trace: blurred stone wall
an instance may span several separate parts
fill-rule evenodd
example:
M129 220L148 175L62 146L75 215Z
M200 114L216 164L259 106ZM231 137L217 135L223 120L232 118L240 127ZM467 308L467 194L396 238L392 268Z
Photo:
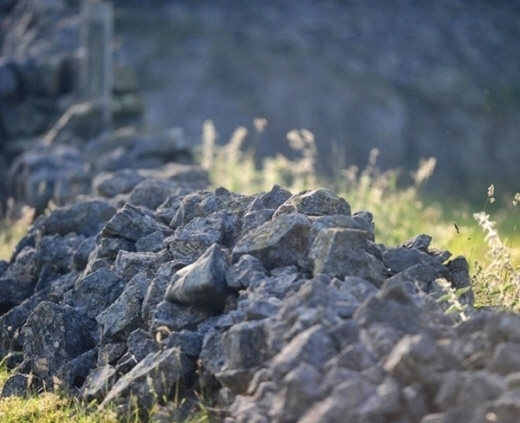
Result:
M235 127L245 125L254 132L252 122L255 117L264 117L270 122L257 149L261 155L290 152L284 135L293 128L306 128L313 132L319 145L321 168L326 169L343 160L345 165L365 166L371 147L380 149L379 164L383 169L401 167L405 175L416 167L420 158L435 156L439 164L429 186L442 195L482 198L489 183L518 190L518 164L520 160L520 48L520 3L510 1L497 3L481 0L440 0L436 2L364 0L340 1L294 0L253 2L173 0L169 1L115 2L119 10L116 27L125 57L137 70L146 106L145 123L154 128L182 125L194 142L198 142L203 121L212 118L220 135L220 142L226 142ZM340 156L330 154L331 143L339 145L345 153Z

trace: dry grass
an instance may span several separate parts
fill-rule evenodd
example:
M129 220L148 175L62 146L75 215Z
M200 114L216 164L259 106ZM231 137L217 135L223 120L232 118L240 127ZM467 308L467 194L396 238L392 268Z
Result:
M438 203L426 204L421 197L421 189L425 181L433 174L437 162L432 157L420 162L417 170L411 174L413 183L406 187L397 188L398 173L394 171L380 172L377 167L378 150L372 150L365 168L354 167L344 168L341 159L343 155L339 147L333 155L337 163L333 165L333 179L318 178L315 169L317 151L313 134L306 130L292 131L287 134L288 143L300 157L291 160L281 155L264 159L261 169L256 169L254 151L241 151L248 130L241 128L227 145L216 146L216 131L211 122L207 122L203 131L203 150L204 164L210 172L214 187L223 186L239 193L251 193L270 190L273 184L279 184L293 192L325 186L330 188L349 202L353 210L369 210L374 215L377 242L392 246L423 232L431 236L435 247L449 250L455 255L464 255L471 264L477 305L499 307L520 312L520 249L514 248L516 240L520 241L520 235L514 223L505 236L499 234L498 226L485 211L487 206L495 201L494 193L495 187L491 184L482 212L474 213L474 221L468 206L461 204L453 210L446 210ZM520 200L520 193L513 198L514 209L501 210L498 214L502 221L518 218L516 207ZM262 120L263 124L260 130L256 124L258 136L268 122Z
M20 217L16 218L11 217L7 217L0 221L0 260L9 260L15 248L19 241L26 233L34 218L34 209L27 207L22 209Z

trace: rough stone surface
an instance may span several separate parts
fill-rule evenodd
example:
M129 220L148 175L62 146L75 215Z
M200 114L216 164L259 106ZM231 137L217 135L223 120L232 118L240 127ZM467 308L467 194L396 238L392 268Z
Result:
M219 311L224 308L225 303L228 292L228 288L226 282L226 275L229 260L227 252L219 247L214 243L196 262L180 270L175 274L166 291L165 299L174 302L176 301L187 305L200 306L204 306Z
M423 234L392 247L376 244L373 217L369 211L337 214L345 204L326 189L292 195L278 186L269 192L245 196L222 189L173 194L156 193L155 209L105 200L83 199L40 216L1 269L0 284L4 296L0 311L0 355L13 373L2 389L5 396L58 387L84 399L104 405L113 404L124 419L135 412L145 420L152 408L174 417L169 411L180 397L190 404L202 385L208 402L227 423L278 421L285 423L354 421L373 422L480 422L492 414L498 423L511 423L520 407L520 316L473 308L470 277L465 259L431 247L432 239ZM450 302L437 300L446 295L445 285L454 289L467 288L464 314L445 314ZM266 212L259 227L243 225L249 214ZM80 209L85 214L85 231L73 214ZM296 208L274 215L290 203Z

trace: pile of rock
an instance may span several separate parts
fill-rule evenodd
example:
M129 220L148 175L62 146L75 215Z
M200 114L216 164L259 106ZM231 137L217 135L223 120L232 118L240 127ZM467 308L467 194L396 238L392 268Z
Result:
M144 179L124 196L88 199L39 217L18 246L10 262L0 262L1 357L16 371L3 386L2 396L21 395L29 390L61 388L88 401L97 400L101 405L116 404L123 415L137 409L143 418L174 419L191 408L198 392L217 406L226 422L453 422L514 422L520 410L520 316L476 311L472 307L471 289L458 298L468 308L465 313L446 314L443 280L456 289L470 286L467 262L461 257L449 260L450 253L430 248L431 237L423 234L392 248L375 243L373 216L367 211L352 214L348 203L325 188L294 194L278 186L265 193L244 196L224 189L169 192L156 180ZM125 173L99 183L104 193L116 193L136 175Z
M78 101L81 69L81 29L80 1L17 0L13 1L0 1L0 213L5 212L8 197L12 196L42 211L51 197L59 204L63 204L61 196L70 194L53 193L56 184L69 180L76 186L75 194L83 193L88 171L77 151L69 149L43 150L39 139L46 134L46 144L66 141L69 146L79 147L82 141L99 136L103 130L101 112L88 105L74 106ZM137 80L132 68L125 64L120 56L115 51L113 99L112 104L114 123L115 127L137 122L142 112L142 103L139 96ZM15 174L15 178L27 178L27 167L37 168L27 184L41 184L40 191L33 192L34 186L21 187L24 181L13 181L14 187L8 180L8 173ZM28 157L22 158L12 165L19 156L29 150ZM73 175L72 169L77 169L77 175ZM19 174L23 166L25 173Z

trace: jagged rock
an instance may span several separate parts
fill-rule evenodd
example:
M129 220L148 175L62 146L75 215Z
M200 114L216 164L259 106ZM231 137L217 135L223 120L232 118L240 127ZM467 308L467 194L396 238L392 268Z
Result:
M43 235L48 235L56 234L61 236L65 236L70 233L90 237L98 234L98 233L113 216L116 212L116 209L106 201L94 200L88 200L69 206L53 210L49 216L35 222L35 228L41 230Z
M119 297L109 306L106 309L96 316L96 320L101 327L102 340L119 341L125 339L131 332L140 327L143 323L141 319L141 311L142 303L148 288L149 278L147 274L143 272L136 275L127 283Z
M141 252L158 252L163 249L163 244L165 237L164 233L160 232L159 230L141 238L135 243L135 247L136 251Z
M303 361L297 365L297 367L290 371L282 381L282 388L273 400L273 405L270 414L271 417L276 419L281 422L287 422L296 421L307 411L311 404L317 401L322 397L323 393L320 387L320 383L323 376L315 367Z
M105 226L102 231L102 236L107 237L112 237L123 238L133 243L142 237L158 231L168 235L172 233L171 229L166 226L139 208L127 203L123 208L112 217Z
M98 348L98 354L97 363L101 366L110 365L112 366L116 364L127 351L128 348L126 342L120 342L118 343L111 343L100 345Z
M303 192L292 196L281 205L276 211L273 217L275 218L281 215L289 213L298 213L310 216L336 215L341 214L350 216L351 212L350 205L344 199L339 197L327 188L319 188L317 189Z
M94 333L96 324L70 306L61 306L45 301L37 306L28 318L23 328L24 343L23 347L24 357L30 364L31 371L49 386L53 386L52 378L60 367L94 347L96 343Z
M278 355L274 357L272 364L273 373L276 379L281 379L292 369L296 367L301 362L306 362L319 370L323 368L326 361L334 356L337 351L331 339L324 329L321 325L316 325L298 334L289 344L287 344Z
M72 394L77 394L84 383L91 370L96 367L97 357L97 349L92 349L65 363L58 369L53 377L54 388L58 389L62 389Z
M160 260L155 253L147 252L132 252L121 250L118 253L114 263L114 270L123 280L130 280L139 273L146 271L150 271L151 272L157 268Z
M249 205L246 212L259 211L266 209L275 211L279 207L292 196L291 192L278 185L274 184L270 192L265 192L261 193L254 198Z
M142 416L147 416L153 405L156 401L171 398L172 393L182 393L183 385L195 367L192 362L183 355L175 347L158 352L150 354L128 373L118 380L103 400L101 406L113 402L120 405L129 412L136 411Z
M265 268L269 270L276 268L295 264L305 268L307 265L307 255L309 247L309 234L311 225L308 218L299 214L281 215L280 216L249 232L239 239L233 250L233 261L238 260L240 256L247 254L251 255L261 260Z
M34 294L37 279L34 278L27 275L18 275L14 277L2 277L0 280L0 312L4 313L16 306L20 304Z
M366 252L367 245L368 241L366 232L361 230L353 229L341 229L335 228L321 230L316 237L311 247L309 255L313 263L313 270L314 274L323 273L338 277L353 276L359 276L375 282L376 284L380 285L384 275L384 268L380 262L373 256Z
M79 271L84 270L87 265L91 252L96 248L96 238L92 236L85 239L82 239L76 248L73 253L72 260L72 269Z
M191 306L187 306L176 302L166 301L161 301L156 307L151 325L151 329L154 331L158 331L164 327L170 332L180 331L184 329L193 330L197 328L197 326L215 314L209 309Z
M102 172L97 174L92 180L93 192L104 197L112 198L119 194L129 193L136 185L143 181L144 177L140 175L138 171L134 169L123 169L115 172Z
M43 213L52 198L56 204L61 205L82 194L88 194L90 183L87 166L77 149L69 146L53 146L47 151L28 151L22 154L15 159L9 170L9 183L14 198L25 203L34 208L38 214Z
M195 217L187 224L183 228L179 228L175 231L175 235L166 239L165 242L170 253L174 259L189 261L195 261L211 246L216 243L227 247L232 247L240 233L240 220L229 211L220 211L211 214L206 217Z
M85 315L91 319L95 318L118 298L123 291L124 287L124 283L120 276L104 267L82 278L77 280L73 289L67 292L63 300L63 304L71 306L77 311Z
M229 293L226 282L226 274L229 264L229 260L227 252L214 243L195 263L194 263L178 271L174 276L167 289L165 296L165 300L196 306L204 306L216 311L222 310L225 304L226 298Z
M516 343L500 343L495 348L493 356L492 356L488 365L488 370L495 373L506 375L520 371L520 346Z
M37 247L39 254L38 258L40 261L42 266L49 266L59 273L66 273L71 270L73 254L83 239L82 237L79 237L74 234L70 234L65 237L54 235L45 236L38 242Z
M7 398L12 396L16 396L23 397L28 391L32 385L32 376L30 375L19 373L17 373L12 375L7 379L3 385L1 393L1 398Z
M19 244L0 277L9 294L0 321L3 325L0 353L22 351L9 365L17 365L15 376L6 384L5 393L22 394L28 390L59 385L86 400L117 404L119 413L129 416L133 396L144 419L160 393L163 411L170 407L172 389L189 399L195 386L204 385L209 396L228 412L227 423L252 422L368 421L372 422L481 421L490 413L502 416L498 423L510 422L519 402L515 394L519 376L520 317L513 314L475 311L468 301L465 322L459 315L445 315L443 278L455 288L470 286L466 262L462 257L446 262L450 254L432 249L428 235L420 235L392 249L375 243L373 218L369 212L336 214L342 202L323 190L294 196L277 186L269 192L251 196L237 195L224 189L172 195L155 210L126 204L118 211L105 200L89 200L76 210L93 211L94 219L85 231L72 214L73 206L64 207L39 218L27 236ZM291 213L272 218L273 211L298 198L308 198ZM248 222L263 222L258 228L243 224ZM321 206L314 202L326 195ZM62 228L57 216L65 216Z
M171 195L155 210L154 214L156 218L166 225L170 225L175 215L180 207L182 198L181 195Z
M240 257L236 263L229 267L226 277L227 285L231 288L239 290L253 285L255 280L259 281L265 279L266 275L266 271L261 261L251 255L245 254Z
M90 372L82 388L80 395L81 398L89 402L93 400L102 401L110 390L114 385L117 379L116 370L115 368L109 365L104 365L106 366L96 368Z
M456 290L465 288L468 289L471 287L471 281L469 273L469 265L467 261L464 257L460 256L454 259L450 260L446 265L449 272L448 278L453 286ZM473 305L474 301L474 296L473 291L469 290L463 294L458 298L461 302Z
M167 348L178 348L180 352L188 357L199 357L202 347L203 336L200 333L186 330L183 330L178 332L174 332L168 335L167 339L162 342Z

